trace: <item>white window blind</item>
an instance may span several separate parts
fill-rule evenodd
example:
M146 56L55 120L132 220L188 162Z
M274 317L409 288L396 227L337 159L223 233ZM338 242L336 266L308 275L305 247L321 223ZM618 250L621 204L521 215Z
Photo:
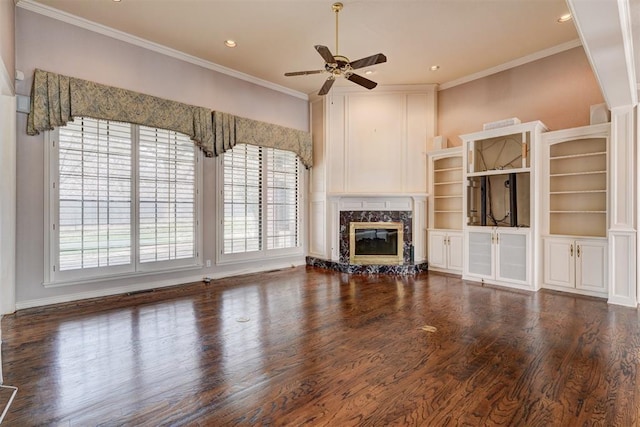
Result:
M59 271L102 267L127 264L131 263L131 181L132 177L131 158L131 125L78 118L59 130Z
M197 149L189 137L175 132L122 123L78 117L53 133L50 159L49 212L46 219L50 222L47 257L51 265L44 283L75 282L82 279L143 272L167 270L198 265L199 219L200 213L199 192L200 172Z
M289 151L239 144L223 155L223 254L233 254L295 248L299 247L299 223L300 173L299 160L295 154Z
M239 144L223 155L224 205L223 250L225 254L259 251L262 247L261 231L262 227L262 155L261 148L253 145Z
M266 149L268 164L266 170L266 190L267 194L266 201L267 215L266 226L266 237L267 249L276 249L296 247L298 243L298 226L299 162L296 155L292 152L274 149Z
M141 126L139 133L139 247L141 263L189 258L194 257L195 245L195 216L196 212L195 199L195 173L194 168L195 146L188 136L171 131L150 128Z

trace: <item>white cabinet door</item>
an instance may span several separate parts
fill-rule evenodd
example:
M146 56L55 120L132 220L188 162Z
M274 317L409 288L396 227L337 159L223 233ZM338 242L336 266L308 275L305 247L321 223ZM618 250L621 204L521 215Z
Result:
M447 247L446 242L447 237L446 233L442 232L434 231L429 231L429 265L430 267L446 269L447 267Z
M463 238L462 233L449 233L448 238L448 268L452 270L462 271L463 267Z
M606 262L606 243L597 241L581 240L576 240L576 288L599 292L607 293L606 280L606 272L605 268Z
M468 243L467 272L470 276L474 276L480 278L493 279L494 275L493 230L485 231L468 231Z
M504 231L498 231L496 235L497 259L498 261L496 279L524 284L528 284L528 261L528 235L519 233L511 233Z
M556 238L544 238L544 282L547 284L573 288L575 281L574 275L575 267L574 259L575 251L574 241L570 239Z

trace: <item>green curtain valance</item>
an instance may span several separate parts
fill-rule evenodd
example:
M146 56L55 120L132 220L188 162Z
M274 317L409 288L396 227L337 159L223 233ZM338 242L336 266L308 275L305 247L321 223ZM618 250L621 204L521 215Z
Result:
M27 124L27 133L33 136L44 130L51 130L55 127L64 125L75 117L80 116L138 124L176 131L188 135L209 157L214 155L213 149L214 145L210 110L135 92L44 71L35 70L31 96L31 106Z
M310 133L263 122L240 117L225 113L214 111L213 116L214 138L215 142L214 151L218 155L238 144L247 144L280 149L296 153L306 168L312 167L312 142Z
M296 153L307 168L312 165L312 150L311 135L306 132L235 116L135 92L36 69L31 94L31 104L27 124L27 134L32 135L64 125L75 117L80 116L131 123L171 130L188 135L209 157L219 155L239 143L244 143L282 149Z

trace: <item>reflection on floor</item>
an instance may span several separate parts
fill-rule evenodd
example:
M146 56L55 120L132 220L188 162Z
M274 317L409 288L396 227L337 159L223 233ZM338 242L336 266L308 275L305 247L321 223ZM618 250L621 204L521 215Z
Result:
M310 267L299 268L195 284L138 295L115 297L21 311L2 320L4 381L21 389L4 421L8 425L304 425L548 425L637 425L640 403L640 329L637 310L610 306L603 300L543 291L535 294L481 286L436 273L421 273L415 276L351 275Z

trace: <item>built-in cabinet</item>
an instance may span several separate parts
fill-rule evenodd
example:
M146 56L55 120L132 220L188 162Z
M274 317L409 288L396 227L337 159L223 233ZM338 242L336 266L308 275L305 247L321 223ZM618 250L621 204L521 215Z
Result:
M429 255L428 259L429 265L429 269L444 272L461 273L463 266L463 236L461 231L429 230Z
M534 166L537 147L546 128L543 123L536 121L477 132L461 136L463 143L463 180L465 187L463 194L463 236L465 244L463 278L506 286L534 290L538 289L537 271L533 267L538 261L536 233L538 218L535 214L538 200L536 171Z
M557 237L546 237L544 241L544 283L546 287L564 290L569 289L592 295L606 295L607 290L606 283L606 271L607 249L606 241L599 239L576 239Z
M491 283L508 284L519 287L529 287L531 282L530 269L531 262L530 235L529 230L523 229L507 229L483 227L473 227L466 230L466 238L468 242L466 255L465 278L471 280L487 281Z
M463 236L462 229L463 207L463 159L461 146L429 152L429 169L430 183L429 188L430 200L429 207L428 254L429 268L433 270L461 274L463 267Z
M542 186L542 217L543 253L542 274L544 287L601 296L607 296L607 233L609 196L608 191L608 153L610 124L595 125L544 133L541 164Z

